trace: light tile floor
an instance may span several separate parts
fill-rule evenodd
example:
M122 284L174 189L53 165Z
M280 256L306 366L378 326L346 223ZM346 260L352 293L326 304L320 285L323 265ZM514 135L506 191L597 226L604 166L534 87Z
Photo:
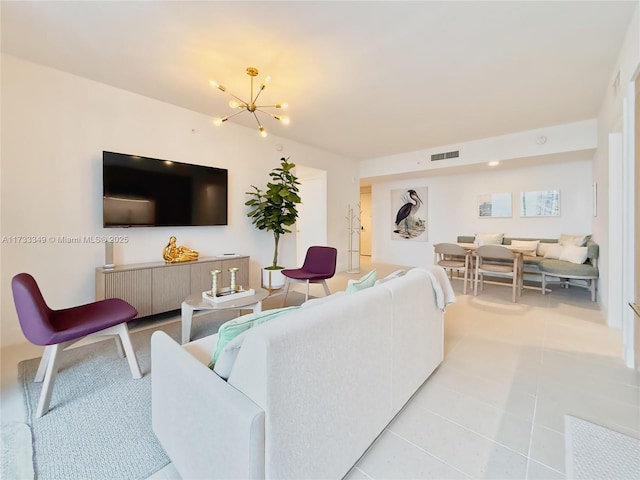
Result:
M537 291L525 290L517 305L510 302L510 288L488 284L477 297L462 294L462 281L453 280L458 301L447 309L445 323L445 360L347 476L347 480L480 478L501 479L564 479L564 414L570 414L630 435L640 438L640 374L624 367L621 357L621 333L607 327L596 304L592 303L586 289L552 287L552 294L543 296ZM3 352L2 377L2 408L21 405L21 392L11 381L18 361L35 356L22 352ZM349 278L359 278L359 274L339 273L328 283L332 291L344 289ZM362 274L376 266L380 278L396 269L394 265L372 265L363 257ZM151 476L153 480L180 479L178 472L170 465ZM311 295L322 295L321 286L312 286Z

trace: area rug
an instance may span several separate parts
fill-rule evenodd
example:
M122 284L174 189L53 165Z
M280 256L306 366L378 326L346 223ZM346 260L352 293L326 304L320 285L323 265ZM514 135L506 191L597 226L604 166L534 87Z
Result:
M32 437L30 427L24 423L14 422L0 424L0 479L12 480L15 479L25 480L34 478L34 473L32 457Z
M169 460L152 431L151 416L150 337L154 330L161 329L178 342L181 336L179 317L158 323L142 321L143 329L130 335L143 376L139 381L132 378L126 359L118 356L113 339L109 339L63 352L58 375L54 386L49 413L40 418L34 418L42 384L33 382L40 358L19 362L19 380L23 388L27 417L33 436L33 456L37 480L89 480L145 479L168 464ZM216 333L221 323L238 314L230 310L228 315L198 315L194 320L192 339ZM263 300L263 309L282 307L282 296L275 295ZM305 295L292 291L287 299L287 305L302 304Z
M565 415L565 435L566 473L568 479L601 480L636 480L640 478L640 440L572 416Z
M20 382L23 387L28 422L32 429L35 473L39 480L106 479L145 479L168 464L169 460L152 431L151 416L150 338L154 327L130 334L143 376L137 380L132 378L127 360L118 356L114 340L110 339L63 352L60 363L60 370L54 386L49 413L40 418L34 418L42 384L33 381L40 359L25 360L18 365ZM159 327L177 341L180 337L180 323L176 321Z

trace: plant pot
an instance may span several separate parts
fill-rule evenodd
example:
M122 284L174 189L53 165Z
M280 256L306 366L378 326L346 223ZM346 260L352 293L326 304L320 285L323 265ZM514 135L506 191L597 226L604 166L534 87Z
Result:
M285 283L285 277L282 273L282 269L272 269L262 268L262 286L270 291L272 290L276 290L283 287Z

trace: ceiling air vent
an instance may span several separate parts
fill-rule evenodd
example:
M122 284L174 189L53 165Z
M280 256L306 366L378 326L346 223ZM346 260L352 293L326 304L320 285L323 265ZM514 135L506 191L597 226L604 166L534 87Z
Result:
M432 154L431 157L431 161L436 161L454 158L458 158L459 156L459 151L451 151L453 152L448 152L436 154Z

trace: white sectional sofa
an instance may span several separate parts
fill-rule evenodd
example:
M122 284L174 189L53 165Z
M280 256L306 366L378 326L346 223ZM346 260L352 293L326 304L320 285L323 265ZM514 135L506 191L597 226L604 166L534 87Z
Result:
M445 274L432 267L428 269L412 269L405 275L355 293L329 296L323 301L316 301L251 329L246 335L227 382L207 367L217 341L217 334L181 346L162 331L154 332L152 339L152 407L153 429L182 478L232 479L339 479L345 475L443 359L443 290L451 291ZM433 282L433 271L440 282Z

